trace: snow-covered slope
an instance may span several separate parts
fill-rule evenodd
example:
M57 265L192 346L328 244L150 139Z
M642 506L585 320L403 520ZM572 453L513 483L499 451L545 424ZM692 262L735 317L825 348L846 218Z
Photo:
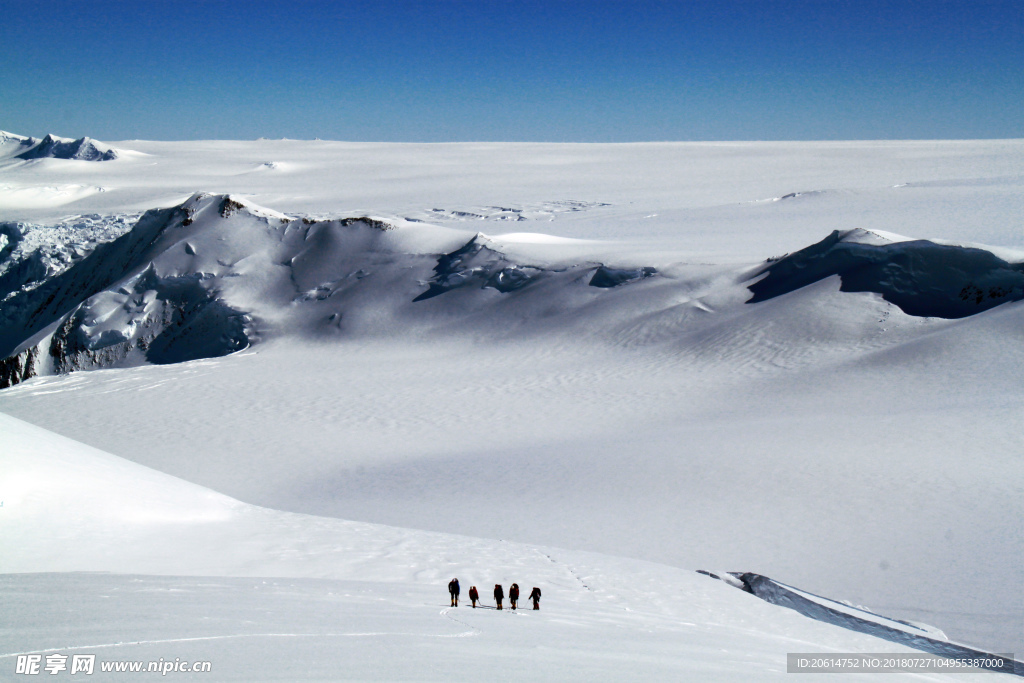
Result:
M7 268L20 286L5 294L0 310L0 368L0 386L9 386L32 376L99 367L124 367L147 362L161 364L220 356L246 347L253 335L321 336L342 333L392 333L414 323L438 326L437 316L465 318L468 310L478 309L493 321L485 289L507 295L529 286L550 292L584 282L603 290L655 275L655 269L619 269L585 262L550 265L519 264L492 239L422 224L361 217L332 220L294 219L231 197L197 195L177 207L147 212L127 234L95 248L87 257L47 279L25 267L39 262L33 255ZM595 295L554 294L568 306L580 306ZM446 306L416 303L442 295L457 301ZM6 225L8 234L18 239L17 226Z
M97 165L53 160L0 162L4 295L0 308L10 378L96 366L114 369L32 379L0 392L0 410L247 503L304 513L628 556L678 566L744 569L900 619L933 623L955 639L991 650L1021 650L1024 630L1021 398L1020 206L1022 142L819 143L684 145L351 145L338 142L125 143L148 154ZM125 217L158 208L136 222Z
M43 139L27 138L0 131L0 154L15 152L14 157L23 160L46 159L57 159L87 161L110 161L119 158L119 151L89 137L83 137L78 139L62 138L49 133Z
M910 315L960 319L1024 297L1024 264L1011 264L984 249L886 237L864 231L836 232L819 243L751 270L719 268L709 283L709 269L667 263L668 283L650 282L630 299L600 292L661 276L657 267L594 263L563 245L558 255L526 254L517 239L508 242L416 222L357 217L300 220L223 195L196 195L177 207L150 211L127 233L94 249L88 256L53 274L44 273L38 251L9 263L0 278L11 287L0 304L0 387L12 385L33 376L95 368L169 363L222 356L249 346L251 339L272 336L326 337L407 334L454 324L477 333L498 327L503 338L513 324L520 334L547 332L567 325L548 321L554 306L560 319L580 318L590 325L636 328L645 324L636 314L662 308L668 298L723 313L738 306L745 286L753 294L745 303L758 304L838 274L842 291L875 291ZM5 224L9 252L22 237L16 225ZM697 330L718 324L709 319L690 321Z
M10 210L40 211L45 215L55 207L76 203L88 197L106 192L111 188L95 183L88 170L83 173L83 167L118 167L125 161L137 163L147 155L130 150L114 148L88 137L76 139L63 138L50 134L41 139L0 131L0 204L1 220L21 218L25 216L10 214ZM42 182L5 182L13 179L8 170L18 169L17 175L46 180ZM69 175L82 174L84 182L68 182ZM119 172L131 176L134 170L130 164ZM108 162L118 160L115 164L100 164L92 162Z
M714 680L767 680L785 677L786 651L900 651L898 646L812 620L695 573L653 564L597 555L306 516L256 508L95 450L0 414L5 446L0 455L0 488L4 493L0 590L5 598L5 628L0 634L0 666L12 672L18 654L96 654L96 679L107 680L100 663L115 661L210 661L213 680L347 679L486 679L505 676L513 666L518 680L619 680L641 676ZM513 581L543 589L542 610L497 613L487 589L491 583ZM484 608L448 607L445 585L452 574L484 588ZM58 621L38 621L57 609L63 613Z

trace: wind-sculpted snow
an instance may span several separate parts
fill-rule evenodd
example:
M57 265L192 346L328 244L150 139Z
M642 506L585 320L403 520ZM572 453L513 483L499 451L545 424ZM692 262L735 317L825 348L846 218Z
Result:
M870 244L849 239L854 233L835 231L822 241L771 263L757 274L765 276L748 287L753 294L748 303L758 303L786 294L833 275L840 275L842 292L876 292L911 316L961 318L982 312L1000 304L1024 299L1024 264L1007 262L984 249L942 245L924 239L883 244Z
M71 160L92 161L110 161L118 158L118 151L88 137L84 137L77 139L67 139L48 134L41 140L30 138L22 142L22 145L30 148L15 157L19 159L30 160L48 158Z

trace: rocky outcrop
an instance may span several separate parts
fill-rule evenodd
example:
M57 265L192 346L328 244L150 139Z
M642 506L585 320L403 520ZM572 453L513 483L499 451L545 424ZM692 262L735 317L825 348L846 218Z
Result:
M38 375L36 367L39 351L37 347L32 347L0 361L0 389L10 387Z
M590 286L601 288L610 288L651 277L657 274L657 270L652 267L628 268L615 268L602 265L597 268L589 283Z
M246 348L249 343L247 331L248 315L231 308L202 286L201 279L196 276L161 278L149 268L134 281L128 290L101 293L89 299L58 323L53 331L38 344L0 361L0 388L12 386L39 374L43 362L50 373L61 374L88 369L130 366L144 364L167 364L221 356Z
M1003 303L1024 299L1024 264L1008 262L983 249L938 244L927 240L912 240L871 245L851 238L851 234L835 231L820 242L770 263L752 275L761 278L747 287L753 295L746 303L758 303L786 294L833 275L841 277L841 292L875 292L910 315L956 319L976 314Z
M545 269L533 266L516 264L498 250L482 235L478 234L463 246L451 253L440 256L434 270L434 275L428 284L428 289L413 300L417 302L435 297L451 290L465 287L482 289L491 288L503 293L511 292L526 286L544 274Z

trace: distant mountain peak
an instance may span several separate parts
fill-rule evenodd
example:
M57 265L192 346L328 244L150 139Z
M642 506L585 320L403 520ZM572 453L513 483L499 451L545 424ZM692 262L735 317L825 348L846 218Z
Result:
M91 138L87 137L76 139L65 138L49 133L40 141L32 145L30 149L18 155L17 158L28 160L46 158L91 161L107 161L117 159L119 155L117 150ZM35 138L29 138L23 144L31 144L35 142Z

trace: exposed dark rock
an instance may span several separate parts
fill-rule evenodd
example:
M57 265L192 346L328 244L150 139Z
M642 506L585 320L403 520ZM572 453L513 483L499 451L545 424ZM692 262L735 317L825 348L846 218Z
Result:
M414 302L425 300L460 287L492 288L504 294L524 287L542 275L545 271L541 268L516 264L508 260L506 256L487 245L481 236L477 235L462 247L451 253L440 256L434 270L435 275L429 284L427 290L415 298Z
M842 292L877 292L909 315L948 318L960 318L976 314L1005 302L1024 299L1024 264L1011 264L982 249L943 245L924 240L918 240L877 245L843 241L844 234L836 231L820 242L789 255L763 268L753 276L765 276L748 287L753 295L746 303L758 303L796 290L830 276L840 275Z
M302 218L303 225L311 226L336 222L343 226L347 227L359 224L364 224L368 227L382 231L388 231L396 229L393 224L381 220L365 217L349 217L341 219L314 219L306 217ZM288 222L286 219L281 222Z
M140 297L149 290L156 293L156 307L141 319L126 321L132 323L125 329L112 329L90 336L85 332L93 300L89 300L69 314L50 336L46 348L53 372L61 374L89 368L110 367L141 362L168 364L203 358L220 357L247 347L246 316L223 303L202 286L200 275L162 278L151 268L139 276L130 290L122 292ZM35 375L40 344L0 362L0 388L11 386Z
M645 267L628 269L612 268L601 264L596 270L589 283L590 286L602 288L610 288L636 281L653 276L658 273L654 267Z
M244 208L243 204L229 197L224 197L221 202L219 211L221 216L225 218L229 217L233 212Z
M359 223L362 223L374 229L382 231L387 231L394 230L395 226L387 222L367 217L353 217L349 218L345 218L340 221L341 225L348 226Z
M35 369L38 352L37 347L31 347L18 354L11 356L0 361L0 389L16 385L36 375Z

